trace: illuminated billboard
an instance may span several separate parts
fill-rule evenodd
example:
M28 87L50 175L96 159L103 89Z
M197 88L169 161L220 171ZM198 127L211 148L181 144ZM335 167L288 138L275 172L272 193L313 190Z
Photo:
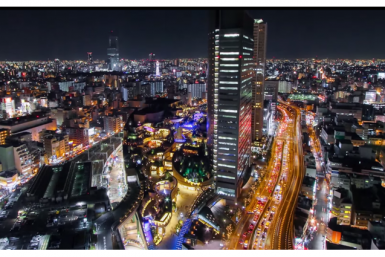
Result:
M95 134L95 128L90 128L88 131L88 135L91 136Z

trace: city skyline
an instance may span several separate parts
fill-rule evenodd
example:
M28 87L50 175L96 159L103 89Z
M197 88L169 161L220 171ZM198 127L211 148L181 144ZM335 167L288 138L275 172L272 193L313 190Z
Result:
M347 51L377 53L381 35L370 32L381 24L380 12L322 10L251 10L225 8L206 10L114 11L54 10L34 12L35 18L22 11L13 14L12 24L2 31L7 37L0 41L0 50L12 57L17 50L21 60L0 61L0 250L46 250L50 249L103 250L320 250L385 250L385 58L339 59L330 55ZM278 55L311 53L316 49L317 56L294 59ZM28 54L49 55L50 61L27 61ZM201 53L202 41L206 54L202 57L174 58ZM365 19L365 15L376 15L377 19ZM354 21L340 15L354 15Z
M54 9L32 10L11 10L3 9L0 13L4 19L14 21L3 29L3 34L7 35L6 40L0 41L0 55L2 60L52 60L56 58L67 60L82 60L87 58L87 52L93 52L94 59L105 60L109 33L112 29L118 33L120 44L120 57L126 59L146 59L151 52L161 59L186 58L207 58L208 10L201 9L195 10L178 9L166 10L64 10ZM267 58L289 59L296 58L339 58L358 59L385 58L381 56L382 40L383 36L377 32L385 21L382 10L332 9L267 9L263 8L248 10L252 18L262 19L269 24ZM83 19L70 19L63 23L62 17L78 17ZM19 30L29 24L27 29ZM105 20L101 17L111 17Z

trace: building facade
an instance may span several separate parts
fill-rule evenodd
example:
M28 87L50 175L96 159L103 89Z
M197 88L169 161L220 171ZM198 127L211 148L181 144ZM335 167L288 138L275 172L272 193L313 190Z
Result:
M10 130L8 129L0 129L0 145L5 145L6 143L6 141L5 141L8 136L10 136Z
M254 65L253 19L243 11L221 10L211 12L211 30L209 34L209 65L208 88L208 140L209 146L212 150L214 175L216 184L216 192L231 203L235 203L239 195L244 175L250 163L251 139L252 93L252 85L255 74L253 69Z
M267 23L262 21L261 19L255 19L254 22L254 61L256 65L256 74L252 92L253 98L253 105L252 126L253 126L252 133L252 140L260 140L263 134L262 132L263 124L263 113L264 91L265 72L266 60L266 53L267 31Z

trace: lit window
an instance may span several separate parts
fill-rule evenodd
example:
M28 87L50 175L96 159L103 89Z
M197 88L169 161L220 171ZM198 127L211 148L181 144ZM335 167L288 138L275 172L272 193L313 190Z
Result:
M253 49L247 47L243 47L243 49L253 51Z
M227 140L238 140L236 138L228 137L224 137L220 136L217 138Z
M220 52L220 55L239 55L239 52Z
M222 35L225 37L239 37L239 34L234 34L236 33L232 34L226 34Z
M238 82L236 81L219 81L219 84L238 84Z
M231 110L223 109L218 110L221 112L233 113L237 113L239 111L235 110Z
M219 87L219 89L226 90L238 90L238 88L236 87Z
M220 72L234 73L238 72L238 70L220 70Z
M219 163L218 166L223 167L232 168L236 168L236 166L224 164Z
M231 179L233 180L236 178L234 177L222 175L218 175L218 177L227 179Z
M219 142L219 144L225 145L229 145L236 146L236 143L231 143L223 142Z
M220 64L220 66L231 67L237 67L240 65L238 64Z
M235 61L239 60L239 58L221 58L222 61Z

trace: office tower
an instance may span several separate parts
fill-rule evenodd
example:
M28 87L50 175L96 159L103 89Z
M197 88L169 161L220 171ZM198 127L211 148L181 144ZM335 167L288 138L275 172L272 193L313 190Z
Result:
M159 67L159 61L157 61L156 64L156 76L159 77L160 76Z
M8 96L0 98L0 119L5 119L12 118L15 112L15 103L14 99L11 98L13 97Z
M152 61L155 56L155 54L151 53L149 55L149 61Z
M107 53L109 61L109 70L119 70L119 55L118 38L115 34L114 35L112 30L111 33L109 37L109 46L107 50Z
M251 143L252 85L254 75L253 48L253 20L246 12L239 10L217 10L210 13L209 49L208 102L208 142L213 161L213 167L216 186L216 192L231 204L235 203L240 193L245 172L249 166Z
M87 52L87 57L89 58L87 58L89 63L92 63L92 52Z
M256 75L255 80L253 84L253 107L252 124L253 128L252 133L252 140L260 140L263 134L263 118L264 88L265 74L266 52L267 30L267 24L260 19L254 19L254 61L256 65Z
M59 59L55 59L54 65L55 73L58 73L60 69L60 60Z

